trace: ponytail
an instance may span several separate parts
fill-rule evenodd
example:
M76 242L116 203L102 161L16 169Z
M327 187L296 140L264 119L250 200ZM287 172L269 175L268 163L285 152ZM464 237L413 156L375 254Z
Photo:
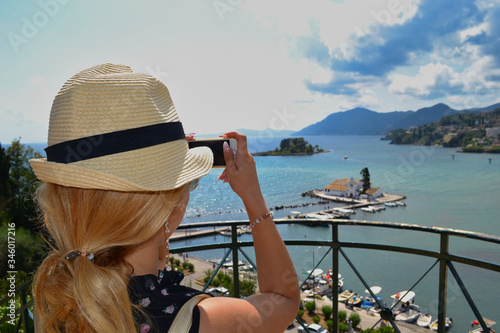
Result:
M33 289L37 319L37 332L117 332L130 333L138 331L134 319L135 306L131 303L128 292L128 281L133 269L123 258L138 245L148 240L162 227L179 200L181 193L180 189L164 192L124 192L71 188L45 183L38 188L36 198L44 218L44 223L54 243L54 247L40 266L34 278ZM86 250L94 256L77 256L72 260L64 259L69 252Z

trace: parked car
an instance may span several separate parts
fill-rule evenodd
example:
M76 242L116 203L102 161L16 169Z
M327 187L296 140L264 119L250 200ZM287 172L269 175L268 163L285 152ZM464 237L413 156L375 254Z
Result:
M327 330L318 324L308 324L310 325L305 325L311 333L327 333ZM306 331L304 328L300 327L299 326L298 332L301 333L306 333Z

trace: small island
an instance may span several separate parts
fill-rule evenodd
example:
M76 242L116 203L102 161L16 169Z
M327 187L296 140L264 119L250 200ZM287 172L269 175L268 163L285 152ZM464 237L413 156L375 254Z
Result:
M318 145L313 146L306 141L301 137L297 138L288 138L281 140L280 147L277 147L273 150L264 152L254 153L253 156L281 156L304 155L310 155L318 153L329 152L318 147Z

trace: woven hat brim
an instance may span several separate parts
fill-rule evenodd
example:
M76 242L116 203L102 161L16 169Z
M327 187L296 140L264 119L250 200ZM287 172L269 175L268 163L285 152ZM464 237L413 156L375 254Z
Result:
M36 159L30 160L30 164L38 178L44 182L58 184L64 186L91 189L97 189L132 192L133 191L158 191L171 190L182 186L195 179L203 177L210 172L213 164L213 154L209 147L198 147L187 150L184 156L182 167L172 170L167 167L148 165L147 160L145 161L135 156L133 161L144 164L144 177L139 181L136 180L132 181L112 174L78 165L74 164L65 164L50 162L45 159ZM160 147L156 146L154 149L158 150ZM151 173L151 169L155 170L155 173ZM156 151L153 155L157 155Z

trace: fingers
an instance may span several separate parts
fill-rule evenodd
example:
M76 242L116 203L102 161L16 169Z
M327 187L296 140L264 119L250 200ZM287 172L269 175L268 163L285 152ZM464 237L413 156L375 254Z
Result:
M237 171L237 168L234 159L234 155L232 150L230 146L225 142L224 141L223 149L223 153L226 164L226 167L223 173L225 172L226 174L226 180L227 178L227 174L231 174L231 172Z
M218 177L217 181L221 180L225 183L229 181L228 178L228 176L225 168L219 177Z
M237 153L246 153L247 149L247 139L245 135L240 133L236 131L230 131L232 132L228 132L223 135L226 138L232 138L236 139L237 143Z
M195 139L195 135L197 134L193 133L188 133L190 134L185 134L186 140L189 141L193 141Z

